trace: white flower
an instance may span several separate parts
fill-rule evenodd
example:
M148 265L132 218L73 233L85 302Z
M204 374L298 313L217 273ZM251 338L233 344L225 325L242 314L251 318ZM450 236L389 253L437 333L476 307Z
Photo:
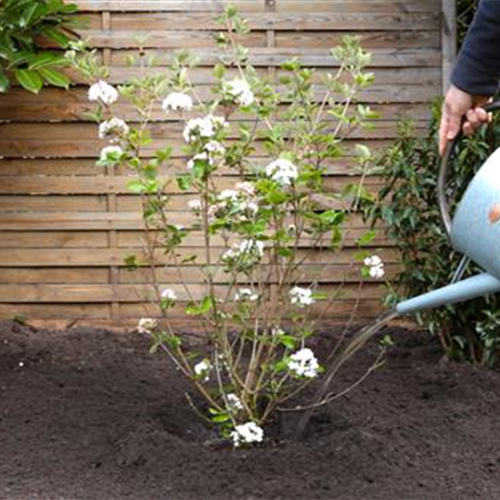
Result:
M266 175L270 177L277 182L282 185L289 186L293 180L298 177L298 170L296 166L288 160L284 159L277 159L265 167L265 171Z
M183 93L177 92L172 92L163 100L162 104L162 108L166 113L170 110L177 111L189 111L193 108L193 103L192 98L188 95Z
M238 411L243 409L243 405L240 400L236 394L230 393L231 394L227 394L227 401L228 405L232 411Z
M369 276L375 279L381 279L385 275L384 264L380 257L375 255L364 259L364 265L369 268Z
M278 327L274 327L271 332L271 335L274 336L280 336L285 334L285 331Z
M250 88L250 86L247 81L242 79L237 78L233 80L223 83L223 87L224 91L228 93L236 102L242 106L247 106L251 105L254 101L254 95Z
M318 375L319 364L312 350L308 348L302 348L290 356L288 363L288 367L292 374L297 377L314 378Z
M207 115L206 117L200 118L194 118L188 121L184 129L183 136L185 141L189 143L199 137L204 139L213 137L217 131L224 127L229 126L224 118L211 115Z
M117 146L107 146L102 149L100 155L100 160L102 161L113 162L117 162L123 153L123 151L121 147Z
M245 257L253 257L259 259L263 256L264 244L262 241L250 240L245 239L238 243L233 244L231 248L226 251L221 257L223 261L228 260L234 260L239 258L240 256L245 255Z
M138 326L137 328L139 333L148 334L146 333L151 333L157 326L157 322L155 319L149 318L143 318L139 320Z
M212 140L207 143L204 147L205 151L209 153L209 156L214 157L219 157L224 155L226 150L224 146L219 142L214 140Z
M378 266L382 264L382 261L380 257L376 255L373 255L373 256L365 258L364 260L364 264L367 266Z
M294 287L289 293L291 297L291 303L300 307L311 305L316 301L313 297L313 292L309 289L304 288L300 287Z
M209 164L211 163L208 154L205 152L201 152L203 153L196 154L192 159L188 161L187 165L187 169L190 171L193 169L197 160L202 161L207 161L208 159Z
M120 137L125 135L129 133L129 128L125 121L119 118L114 117L103 122L99 125L99 139L106 139L110 138L112 141L116 141Z
M244 201L240 203L239 208L242 211L247 211L251 212L254 214L258 213L259 208L257 203L253 201Z
M194 368L195 375L200 378L205 382L209 380L209 373L213 367L208 359L205 359L195 365Z
M218 196L218 199L222 201L230 200L231 201L236 201L238 194L238 192L234 190L229 189L225 189L227 190L223 190Z
M190 210L197 212L201 211L202 207L202 205L201 200L191 200L188 202L188 206Z
M258 300L259 296L259 295L254 293L251 289L247 288L242 288L236 293L235 298L236 301L242 301L249 300L250 302L254 302Z
M161 298L167 300L173 301L177 300L177 297L175 293L172 289L164 289L161 293Z
M240 425L235 426L235 430L230 434L233 439L234 446L237 447L243 444L248 444L262 442L264 435L263 429L253 422L247 422L247 423Z
M254 196L255 194L255 188L253 184L249 182L238 182L240 183L236 183L235 188L238 192L239 191L244 194L250 196Z
M118 99L119 95L118 91L115 88L104 81L101 80L94 84L89 88L88 95L88 99L91 101L100 101L107 105L111 105Z

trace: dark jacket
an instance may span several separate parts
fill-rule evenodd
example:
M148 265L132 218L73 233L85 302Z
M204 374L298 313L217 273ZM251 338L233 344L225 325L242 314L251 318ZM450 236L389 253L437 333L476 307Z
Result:
M471 25L451 76L452 83L460 89L474 95L492 96L498 91L500 76L500 0L481 0L477 12Z

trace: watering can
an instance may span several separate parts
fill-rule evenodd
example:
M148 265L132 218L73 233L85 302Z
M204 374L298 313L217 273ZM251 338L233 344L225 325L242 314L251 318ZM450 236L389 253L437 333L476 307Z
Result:
M396 307L397 313L401 315L464 301L500 292L500 147L495 151L478 171L467 188L458 206L452 219L446 197L446 186L449 170L450 160L457 143L458 138L448 144L441 163L438 181L438 199L441 218L448 238L453 248L475 263L484 271L472 277L455 282L441 288L401 302ZM488 112L500 109L500 102L495 102L483 108ZM467 262L465 258L455 276L460 277Z

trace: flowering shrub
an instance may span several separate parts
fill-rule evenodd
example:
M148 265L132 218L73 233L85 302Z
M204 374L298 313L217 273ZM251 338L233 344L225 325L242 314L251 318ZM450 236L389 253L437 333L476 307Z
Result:
M353 37L347 37L332 53L339 64L338 73L323 77L323 95L318 99L313 70L302 67L298 60L284 63L279 89L275 89L266 78L261 78L247 60L248 50L236 42L236 36L248 33L247 25L231 7L221 17L227 31L217 37L224 54L223 61L214 68L213 98L204 103L188 77L194 62L185 54L180 54L167 75L145 75L119 88L119 94L135 106L141 118L138 126L129 125L113 113L111 105L118 99L117 91L105 82L106 72L97 65L95 54L83 51L82 44L74 44L67 57L93 82L88 97L99 104L93 116L99 123L98 136L109 143L101 152L98 166L124 166L136 173L128 189L141 195L146 233L145 255L128 259L130 265L148 265L153 272L167 260L180 271L181 286L175 290L166 287L155 277L156 301L162 314L160 319L143 318L137 329L153 338L153 350L162 349L206 399L210 420L219 426L222 436L233 440L235 447L263 441L263 426L270 416L325 371L310 346L310 338L316 332L315 303L338 297L339 291L328 295L318 289L318 278L305 285L303 243L321 250L340 251L344 225L366 191L358 184L330 197L329 202L338 204L339 209L325 209L318 201L324 194L324 176L329 165L344 155L342 140L375 115L368 107L355 103L356 93L370 85L374 77L364 70L370 59ZM151 141L148 125L155 108L178 118L182 125L184 167L175 176L178 191L184 194L192 222L185 227L174 224L168 211L171 189L158 172L176 153L170 146L156 151L151 159L143 151ZM198 264L204 278L205 294L197 298L182 274L186 264L197 264L198 255L182 258L177 249L189 235L200 235L204 243L204 261ZM172 325L171 315L186 298L185 314L199 318L205 329L209 349L196 351ZM366 172L371 152L361 145L355 147L355 158L362 174ZM371 276L382 277L384 265L374 256L366 266L377 271ZM224 243L219 256L213 253L215 239ZM333 350L337 360L348 353L337 345ZM257 148L262 148L268 161L256 159ZM231 187L223 184L222 173L234 180ZM158 247L162 248L163 261L158 261ZM220 288L221 274L226 287ZM360 252L360 262L368 255ZM367 244L373 235L363 238Z

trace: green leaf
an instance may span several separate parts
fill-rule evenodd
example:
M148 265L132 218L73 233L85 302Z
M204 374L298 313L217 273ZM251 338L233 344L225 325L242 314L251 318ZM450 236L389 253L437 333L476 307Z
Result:
M171 348L173 349L177 349L181 346L182 342L180 338L176 336L172 335L165 335L165 339L164 340L167 345Z
M139 263L138 259L136 255L130 255L126 257L125 256L124 262L128 270L131 271L135 270L139 268Z
M54 28L49 28L51 27L43 29L43 34L55 42L60 46L64 48L65 47L66 47L69 41L69 39L61 30Z
M27 90L34 93L38 93L42 89L43 85L43 80L41 76L35 71L24 69L17 69L13 71L17 80L22 87Z
M229 421L231 418L232 417L228 414L224 414L222 413L211 417L211 420L215 423L223 423Z
M292 336L288 335L280 335L279 338L280 343L284 345L287 348L291 350L295 349L296 345L296 341Z
M359 246L363 246L367 245L373 241L377 234L378 233L374 230L369 230L371 231L367 231L364 235L359 238L358 237L357 243Z
M132 192L138 194L142 193L146 190L146 186L144 184L141 180L134 180L127 183L127 189Z
M0 93L5 93L10 87L10 83L9 79L5 73L4 72L2 68L0 68Z
M189 190L189 189L191 185L191 177L188 175L180 175L176 178L178 186L181 190L185 191Z
M39 3L33 3L26 8L21 15L18 22L21 28L25 28L38 18L40 18L44 13L46 9L44 5Z
M62 56L49 52L42 52L44 53L33 55L28 58L27 62L29 62L29 69L33 70L48 66L59 66L67 64L67 60Z
M71 82L69 78L64 74L58 71L48 68L40 68L38 71L41 76L45 79L45 81L57 87L60 87L68 89Z

